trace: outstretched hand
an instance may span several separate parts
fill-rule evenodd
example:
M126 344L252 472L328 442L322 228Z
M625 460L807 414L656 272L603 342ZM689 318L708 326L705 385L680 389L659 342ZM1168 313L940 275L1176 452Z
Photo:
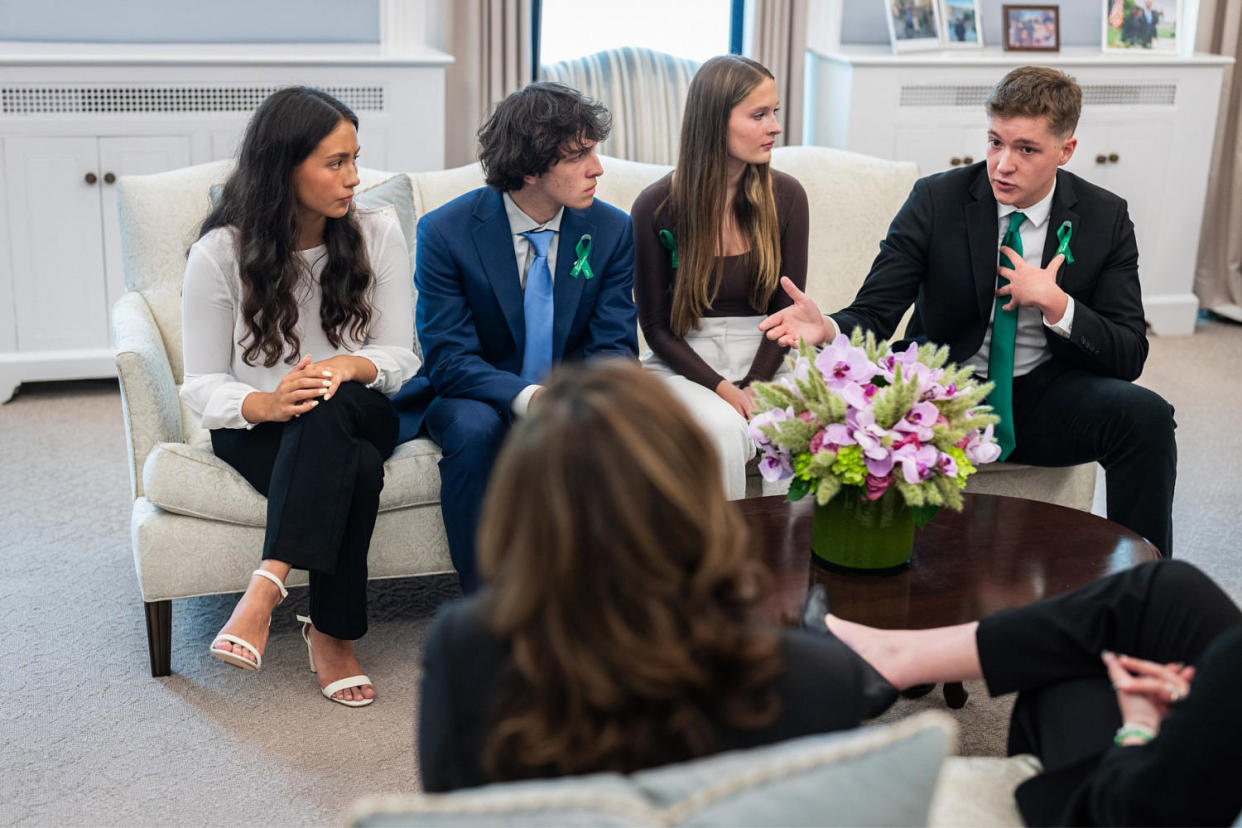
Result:
M777 341L781 346L796 346L801 338L811 345L818 345L830 338L833 332L833 325L820 311L817 305L787 277L781 277L780 284L788 296L793 300L793 304L770 315L760 322L759 329L765 333L768 339Z

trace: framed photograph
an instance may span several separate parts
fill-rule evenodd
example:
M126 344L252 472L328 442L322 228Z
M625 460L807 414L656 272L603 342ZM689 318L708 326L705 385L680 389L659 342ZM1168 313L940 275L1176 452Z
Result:
M1173 56L1179 54L1179 22L1181 18L1181 0L1105 0L1103 46L1104 52L1120 52L1141 51L1147 53Z
M1055 5L1016 5L1004 4L1003 9L1003 21L1004 49L1008 51L1059 51L1059 7Z
M893 49L895 53L920 50L939 49L941 45L941 26L939 14L939 0L883 0L886 6L889 31Z
M967 47L983 47L979 13L979 0L941 0L940 15L942 27L942 39L943 45L950 48Z

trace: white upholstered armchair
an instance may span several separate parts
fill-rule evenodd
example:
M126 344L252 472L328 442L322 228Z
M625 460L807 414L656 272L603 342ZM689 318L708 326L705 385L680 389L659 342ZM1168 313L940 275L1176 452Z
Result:
M133 500L131 530L135 567L146 612L152 674L169 674L172 599L243 591L261 554L266 502L234 469L213 455L208 436L177 396L182 377L180 294L186 253L209 206L209 188L226 178L232 163L219 162L148 176L123 177L118 187L126 292L113 308L113 326L127 440ZM808 293L825 309L842 307L853 297L893 216L903 202L917 174L913 164L893 162L825 148L789 147L775 150L773 165L799 178L808 193L811 217ZM404 577L452 571L439 510L438 448L422 437L401 445L385 466L385 483L368 562L372 578ZM996 464L972 479L968 490L1016 495L1089 510L1094 486L1095 464L1067 469L1032 469ZM418 216L483 183L478 164L445 171L405 175L363 170L363 186L386 187L409 239ZM605 157L597 196L627 211L641 190L670 168ZM305 572L293 572L289 584L305 584Z

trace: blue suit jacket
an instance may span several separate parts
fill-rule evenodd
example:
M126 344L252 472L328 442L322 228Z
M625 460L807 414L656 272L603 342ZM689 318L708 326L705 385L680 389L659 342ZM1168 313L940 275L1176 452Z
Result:
M417 289L416 326L424 357L423 367L392 400L401 420L400 442L417 437L427 406L438 396L475 399L493 406L507 423L512 418L511 401L529 383L520 377L525 335L522 291L510 228L500 191L485 187L463 195L424 216L418 223L414 281ZM554 278L553 362L579 360L596 355L612 354L633 357L637 354L636 313L632 292L634 259L630 218L626 213L598 200L585 210L565 209L561 221ZM592 236L588 261L595 278L570 275L579 238Z

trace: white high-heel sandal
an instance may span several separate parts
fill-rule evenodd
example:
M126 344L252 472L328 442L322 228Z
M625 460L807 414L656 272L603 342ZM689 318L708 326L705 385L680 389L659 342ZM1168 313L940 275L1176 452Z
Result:
M233 666L248 670L257 671L262 665L262 656L254 645L240 637L220 632L213 640L209 650L211 655ZM280 592L281 597L277 604L281 603L287 596L288 592L282 580L273 574L263 569L257 569L252 572L251 577L260 576L274 583ZM241 647L255 656L254 662L235 652L216 647L215 643L222 640Z
M359 707L371 704L375 698L364 698L360 700L352 700L337 698L333 694L345 689L373 684L368 676L360 674L343 678L333 682L321 688L322 695L329 700L350 707ZM317 673L313 653L313 649L309 640L309 630L313 623L309 617L299 615L295 618L303 624L302 629L302 636L306 642L308 650L308 659L311 672Z

